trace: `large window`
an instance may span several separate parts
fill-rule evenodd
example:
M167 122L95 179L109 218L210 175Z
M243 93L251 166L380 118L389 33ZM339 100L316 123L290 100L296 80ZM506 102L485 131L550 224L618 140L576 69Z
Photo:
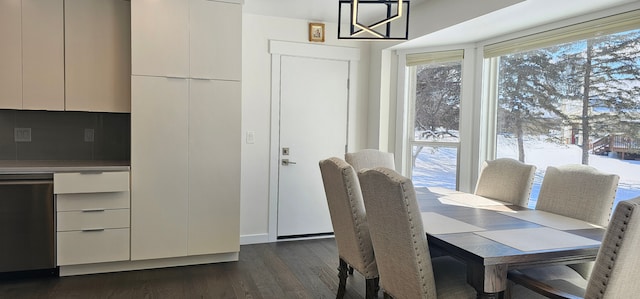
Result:
M410 116L408 126L408 168L415 187L436 186L457 189L458 173L459 128L462 70L462 51L441 52L407 55L407 64L409 68L411 92L410 103Z
M628 30L631 27L640 28L640 19L631 14L592 22L609 25L604 32L592 32L599 26L582 24L499 45L487 49L498 68L497 77L496 157L509 157L538 166L530 206L535 206L535 202L546 167L568 164L586 164L608 173L616 173L621 177L615 202L640 196L640 99L640 29ZM525 49L518 49L515 45L525 45Z

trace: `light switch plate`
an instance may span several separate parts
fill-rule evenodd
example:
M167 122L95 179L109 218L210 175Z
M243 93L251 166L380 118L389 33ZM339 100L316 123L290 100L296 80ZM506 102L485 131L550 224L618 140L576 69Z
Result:
M254 144L255 142L255 131L247 131L246 134L246 143L249 144Z

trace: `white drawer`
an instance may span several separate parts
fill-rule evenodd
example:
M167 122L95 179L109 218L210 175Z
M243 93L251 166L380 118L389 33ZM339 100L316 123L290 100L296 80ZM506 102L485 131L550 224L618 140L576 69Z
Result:
M108 192L129 191L129 172L123 172L76 173L54 173L54 194L75 193L87 193Z
M99 231L82 232L84 231L61 232L57 233L57 264L61 266L65 265L84 264L106 262L129 260L129 247L130 233L128 228L122 229L111 229Z
M118 209L116 210L91 210L79 211L57 212L57 232L66 231L96 229L130 228L130 209Z
M92 193L63 194L56 194L56 211L76 211L90 209L128 209L130 206L130 193L127 191L123 192Z

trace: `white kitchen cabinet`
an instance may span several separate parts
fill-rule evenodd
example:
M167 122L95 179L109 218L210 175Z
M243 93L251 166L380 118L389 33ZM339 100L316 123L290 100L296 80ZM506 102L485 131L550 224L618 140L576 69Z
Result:
M105 262L122 261L129 259L129 240L130 236L129 228L122 228L118 229L113 229L79 230L57 233L57 265L62 266L85 264L89 264Z
M62 266L130 260L130 204L129 171L118 171L116 172L54 173L54 193L56 197L56 228L57 264Z
M242 29L241 16L242 10L240 4L223 1L191 0L141 0L132 2L131 13L132 55L132 74L139 75L230 80L241 80L241 33Z
M241 77L241 57L242 53L241 44L242 30L241 11L241 5L223 2L199 0L190 0L190 32L190 78L197 78L232 80L240 81Z
M63 33L63 0L42 1L36 0L11 0L0 2L0 60L0 108L9 109L54 110L64 110L64 72Z
M65 109L73 111L108 112L130 112L131 37L130 30L130 1L120 0L65 0L64 10L65 14L65 84L66 96Z
M189 0L137 0L131 2L131 51L132 75L140 75L175 77L187 78L189 74Z
M46 1L36 0L22 0L22 53L23 91L22 108L32 110L64 110L64 59L63 0L50 0Z
M142 260L238 252L239 248L241 111L240 80L241 58L241 4L223 1L188 0L174 1L132 1L132 150L131 155L132 177L132 215L131 220L132 260ZM157 35L162 35L161 40L147 41Z
M0 72L0 108L11 109L18 109L22 108L22 55L21 32L21 0L13 0L11 1L0 1L0 42Z
M239 251L239 238L240 158L241 130L239 121L241 117L240 81L190 80L189 122L189 156L188 249L189 255L218 253Z
M131 164L132 204L131 235L132 245L132 260L187 256L188 164L188 80L162 77L138 76L133 75L132 80L132 113L131 122L132 133Z
M132 139L132 259L136 260L239 251L240 143L240 83L233 81L201 80L140 76L133 76Z

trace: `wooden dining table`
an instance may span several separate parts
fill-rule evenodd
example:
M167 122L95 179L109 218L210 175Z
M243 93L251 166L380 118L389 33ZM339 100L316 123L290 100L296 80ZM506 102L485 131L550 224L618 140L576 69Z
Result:
M605 228L572 218L538 210L534 210L462 192L441 188L416 188L417 197L422 213L423 222L432 255L437 252L455 257L465 262L467 266L467 282L476 289L479 298L502 298L507 285L507 273L509 269L558 264L568 264L586 262L595 260L600 244L605 232Z

